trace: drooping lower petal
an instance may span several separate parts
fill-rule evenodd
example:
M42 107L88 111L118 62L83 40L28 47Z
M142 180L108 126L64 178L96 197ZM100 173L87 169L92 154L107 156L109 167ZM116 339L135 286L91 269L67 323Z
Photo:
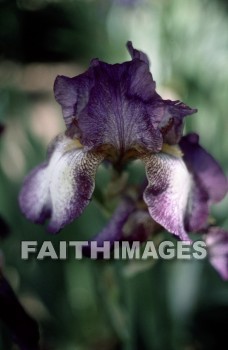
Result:
M86 152L76 140L73 140L65 136L60 136L51 147L49 157L49 161L39 166L30 173L25 180L24 184L19 197L20 207L27 218L37 223L42 223L48 218L50 218L48 230L53 233L57 232L81 214L85 207L89 204L94 188L95 175L97 167L103 159L102 154L97 154L90 152Z
M152 218L166 229L183 240L190 240L185 230L184 223L185 215L192 184L192 179L182 159L168 154L161 153L156 155L145 155L142 159L145 163L148 185L144 193L144 200L148 206L149 212Z
M184 160L190 172L194 174L194 175L201 184L205 190L208 194L211 203L217 202L222 200L227 193L228 189L228 183L227 178L224 174L221 168L214 158L205 150L200 146L199 141L199 135L192 133L182 137L180 142L180 146L184 154Z
M207 193L201 184L193 174L192 176L193 181L192 185L191 192L189 196L188 204L186 209L185 220L185 227L188 232L196 232L204 228L207 222L209 214L209 198Z
M210 262L215 269L216 269L223 279L228 280L228 231L218 227L210 227L205 237L206 244L208 249L209 257Z

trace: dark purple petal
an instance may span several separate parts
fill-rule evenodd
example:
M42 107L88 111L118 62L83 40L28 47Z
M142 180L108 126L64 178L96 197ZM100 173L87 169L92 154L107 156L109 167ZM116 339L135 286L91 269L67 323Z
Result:
M181 139L180 146L184 154L184 160L188 168L192 175L194 182L186 214L185 223L187 231L198 231L204 228L208 218L209 212L209 206L211 202L215 202L223 198L227 189L227 181L221 169L217 163L199 144L199 137L195 134L189 134Z
M132 59L138 59L144 62L149 66L149 60L146 54L141 51L138 50L134 48L131 41L128 41L127 43L127 47Z
M206 244L208 249L209 257L210 262L215 269L216 269L223 279L228 280L228 231L218 227L210 227L205 237Z
M91 242L96 241L98 247L104 247L104 242L108 241L110 244L110 249L113 249L114 242L123 241L127 241L133 243L134 241L145 242L150 234L157 232L161 228L158 224L153 221L147 211L143 210L139 210L137 207L137 203L130 198L129 197L125 197L118 206L112 216L107 225L103 228L101 232L93 237L89 242L89 244L83 247L83 254L86 256L91 257ZM103 259L103 253L97 255Z
M209 215L209 199L208 194L202 186L200 182L193 175L193 182L191 191L189 195L188 205L187 205L185 217L185 227L188 232L195 232L200 230L204 228L206 223L207 223Z
M228 183L227 178L224 174L220 166L210 154L199 145L199 135L191 133L185 136L181 139L180 144L181 149L184 154L184 160L190 172L195 176L197 180L202 186L207 193L209 198L212 203L222 200L227 193L228 189Z
M34 319L30 316L27 313L19 302L14 292L8 282L0 271L0 319L9 330L13 340L19 347L22 350L38 350L39 346L39 332L38 325Z
M162 230L161 226L151 218L151 217L147 210L137 209L137 211L133 212L130 216L127 223L126 224L124 230L124 235L125 233L123 240L130 242L138 241L142 243L146 241L148 239L149 235L157 233L157 232Z
M68 129L68 135L77 135L84 146L94 148L105 145L111 146L120 158L128 149L146 149L155 153L160 151L163 141L170 144L178 143L182 134L183 124L183 118L187 115L197 112L179 101L162 100L155 90L156 85L149 70L149 62L147 56L140 51L133 48L132 43L128 42L127 46L132 57L132 61L112 65L102 62L97 59L92 60L90 67L85 73L73 78L69 78L62 76L57 77L54 88L56 100L61 104L65 121Z
M39 166L30 173L25 180L24 184L19 197L20 206L22 211L27 218L37 223L43 223L46 219L50 217L48 228L49 231L54 233L58 231L78 217L89 203L94 189L95 176L96 170L103 158L102 154L95 154L91 152L87 152L79 145L77 141L64 136L57 138L55 145L51 145L51 150L49 156L49 161Z
M178 100L176 101L164 100L163 101L159 95L150 108L151 112L153 116L154 121L154 125L156 124L163 136L164 143L172 145L177 144L180 140L182 135L184 124L184 118L189 115L196 113L198 109L193 109Z
M157 152L161 149L162 143L162 138L160 132L154 128L147 110L147 104L145 100L150 98L153 92L151 85L147 83L148 79L152 79L146 64L137 60L136 62L128 62L121 65L109 65L105 63L98 62L94 73L95 85L91 90L88 104L79 116L78 121L78 125L82 135L81 142L87 146L95 147L106 144L123 153L129 149L138 146Z
M186 210L192 185L192 180L182 159L168 154L161 153L157 155L146 155L141 159L144 161L145 165L148 182L148 186L144 192L144 200L147 205L152 218L166 229L183 240L190 240L185 230L184 221Z
M62 107L64 119L67 127L71 126L72 122L77 120L78 115L88 102L89 94L90 90L93 85L92 72L90 68L88 71L80 75L73 78L69 78L64 76L57 76L54 85L54 93L56 99Z

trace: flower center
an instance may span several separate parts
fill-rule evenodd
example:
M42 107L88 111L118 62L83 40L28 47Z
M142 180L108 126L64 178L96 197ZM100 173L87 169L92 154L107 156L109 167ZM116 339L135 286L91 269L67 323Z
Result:
M165 143L164 143L162 147L162 148L161 152L164 153L171 155L178 158L182 158L183 156L183 154L181 150L178 145L169 145Z

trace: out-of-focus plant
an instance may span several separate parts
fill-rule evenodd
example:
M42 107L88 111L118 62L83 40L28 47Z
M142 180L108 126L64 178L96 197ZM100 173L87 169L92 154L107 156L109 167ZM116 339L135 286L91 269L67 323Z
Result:
M156 261L152 259L147 262L130 261L95 262L85 258L81 261L76 261L70 252L67 261L22 261L20 257L21 240L37 240L40 246L45 240L51 240L57 252L61 241L91 239L98 232L103 233L128 182L130 196L145 189L135 186L144 181L145 171L139 161L127 164L128 177L124 174L118 182L109 167L99 167L93 199L82 215L71 224L66 226L61 235L48 235L43 228L24 219L19 210L17 199L23 176L32 168L43 160L47 141L63 127L58 109L51 92L54 78L57 74L72 76L83 72L91 57L98 57L113 63L127 57L123 45L129 38L150 57L158 93L167 99L180 100L198 108L198 115L186 119L186 133L197 130L200 134L201 142L219 162L227 174L228 166L226 151L228 144L226 135L227 123L227 12L222 5L223 1L146 1L81 1L1 1L0 16L1 20L0 39L1 62L0 67L0 118L7 126L6 131L0 142L0 212L10 225L11 235L0 242L4 258L4 275L13 287L22 304L39 323L41 334L41 348L62 350L81 349L126 349L130 350L147 349L199 349L222 348L226 339L224 325L227 319L227 286L207 262L191 261ZM124 233L127 237L133 228L143 230L146 236L155 228L146 206L138 206L139 199L133 195L133 201L139 213L132 214L125 224ZM218 255L226 237L221 230L215 241L214 228L210 230L211 260L222 273L226 254ZM219 225L227 230L227 197L222 202L212 208L212 213ZM8 350L12 347L7 329L0 324L0 348ZM154 237L157 245L162 238L176 241L169 233Z

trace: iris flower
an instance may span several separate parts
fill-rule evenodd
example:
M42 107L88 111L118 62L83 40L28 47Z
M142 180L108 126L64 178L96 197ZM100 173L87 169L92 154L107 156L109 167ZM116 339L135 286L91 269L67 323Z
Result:
M204 229L207 224L210 205L223 199L228 190L227 179L216 161L200 146L198 134L182 135L185 117L198 111L179 101L164 100L156 91L156 85L149 68L149 61L144 53L133 48L130 41L127 45L132 61L111 65L96 59L92 60L89 69L84 73L75 77L57 76L54 86L55 98L61 106L66 127L66 131L55 139L49 147L47 161L35 168L26 178L19 198L21 210L27 218L42 225L48 218L48 231L55 233L78 217L90 202L95 186L95 177L98 166L103 162L111 162L116 171L120 173L127 161L139 159L144 163L148 183L143 194L143 198L152 220L183 240L189 240L188 233ZM117 231L124 222L119 215L120 210L118 207L114 219ZM110 234L110 226L105 235ZM126 209L124 214L127 220Z

